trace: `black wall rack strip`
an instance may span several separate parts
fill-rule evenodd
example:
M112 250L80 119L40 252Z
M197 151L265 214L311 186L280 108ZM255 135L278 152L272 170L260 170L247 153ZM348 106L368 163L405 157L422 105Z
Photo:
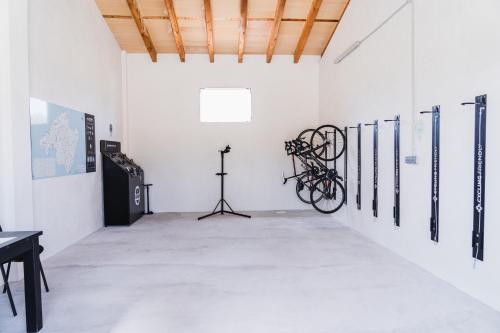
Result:
M462 105L466 105L470 104L475 105L475 129L474 152L474 173L473 178L474 184L473 213L473 224L472 239L473 257L478 260L484 261L484 237L485 195L485 177L486 155L486 126L487 98L486 94L475 97L475 102L470 102L462 103Z
M394 122L394 199L393 214L394 222L395 226L400 227L400 116L396 115L394 119L389 120L385 120L385 122Z
M373 195L372 208L374 217L378 217L378 119L373 122L375 123L365 124L365 126L373 126L373 168L374 172L373 177Z
M85 128L86 150L86 172L88 173L92 172L96 172L96 154L95 131L95 118L93 115L85 113Z
M357 129L357 190L356 199L357 209L361 211L361 123L357 123L359 124L355 127L351 127L349 128Z
M344 204L347 205L347 201L348 197L347 192L348 194L348 178L347 180L348 174L348 169L347 171L348 165L348 128L346 125L344 128L345 135L345 139L344 166L344 187L346 195L345 196Z
M435 242L439 242L439 194L440 172L440 106L438 105L432 107L432 111L423 111L419 113L423 114L428 113L432 114L432 137L431 168L431 208L430 227L431 239Z

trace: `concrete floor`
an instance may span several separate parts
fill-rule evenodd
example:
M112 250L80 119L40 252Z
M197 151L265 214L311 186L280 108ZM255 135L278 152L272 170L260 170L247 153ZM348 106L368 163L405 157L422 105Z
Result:
M229 217L219 217L199 222L190 214L160 214L146 217L131 227L102 229L44 263L51 290L49 294L43 294L45 332L182 333L259 333L440 332L500 332L500 314L394 254L335 222L331 218L307 212L285 213L260 213L251 220ZM24 332L25 325L22 284L14 283L13 288L20 316L12 318L6 296L0 295L0 332Z

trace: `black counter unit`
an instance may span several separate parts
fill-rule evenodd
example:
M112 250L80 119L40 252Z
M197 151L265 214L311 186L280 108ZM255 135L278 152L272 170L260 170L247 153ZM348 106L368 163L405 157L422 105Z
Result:
M103 178L104 208L105 226L111 226L130 225L141 217L144 213L144 173L141 167L137 165L134 161L121 152L121 147L120 142L108 141L101 140L100 145L103 161Z

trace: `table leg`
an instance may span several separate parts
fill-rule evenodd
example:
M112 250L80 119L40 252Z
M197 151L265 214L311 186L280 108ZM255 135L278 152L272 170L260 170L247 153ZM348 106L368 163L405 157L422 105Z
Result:
M31 241L32 249L23 255L24 267L25 302L26 306L26 316L27 332L37 332L41 330L43 326L42 315L41 289L40 276L39 239L34 236Z

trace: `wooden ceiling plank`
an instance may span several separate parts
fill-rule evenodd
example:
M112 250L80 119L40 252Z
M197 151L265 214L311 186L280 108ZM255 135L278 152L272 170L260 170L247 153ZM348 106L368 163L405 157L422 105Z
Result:
M214 48L213 27L213 22L211 4L211 0L204 0L205 14L205 21L207 37L207 42L209 58L211 63L214 63Z
M285 6L286 0L278 0L275 13L274 21L269 41L266 55L266 59L267 63L270 63L272 59L278 36L279 30L281 23Z
M136 0L127 0L127 3L130 10L133 18L141 36L144 42L146 48L153 62L157 62L157 52L155 48L151 38L148 30L141 16Z
M350 3L350 0L347 0L345 7L344 7L338 20L339 24L338 23L332 31L321 53L321 56L322 58L331 41L344 15Z
M276 55L296 55L299 38L303 33L304 27L312 20L308 16L314 0L235 0L131 0L138 8L139 16L145 27L157 54L164 53L174 53L181 57L191 53L207 54L210 61L214 61L215 53L237 55L240 63L246 54L258 54L265 55L267 61L272 62ZM119 43L121 48L127 51L149 53L144 37L137 25L126 0L96 0L103 16ZM322 0L321 5L300 55L300 60L303 55L321 55L329 44L333 43L336 26L348 3L348 0ZM175 7L176 24L171 22L168 10ZM209 1L211 12L207 25L205 1ZM180 30L182 45L182 49L174 34ZM283 1L287 1L279 21L279 9ZM212 44L214 55L213 59L211 55ZM245 6L248 11L245 16ZM210 20L213 26L210 30ZM217 43L214 41L217 34Z
M178 22L174 7L173 0L163 0L165 1L165 5L167 9L168 15L170 19L170 22L176 45L176 46L180 59L181 62L185 62L185 51L183 41L181 36Z
M321 6L322 0L313 0L306 20L294 53L294 63L298 63L303 52L308 39L315 20Z
M246 34L248 15L248 0L241 0L241 8L240 6L241 19L240 34L239 38L238 57L238 62L241 63L243 62L243 58L245 46L246 38Z

